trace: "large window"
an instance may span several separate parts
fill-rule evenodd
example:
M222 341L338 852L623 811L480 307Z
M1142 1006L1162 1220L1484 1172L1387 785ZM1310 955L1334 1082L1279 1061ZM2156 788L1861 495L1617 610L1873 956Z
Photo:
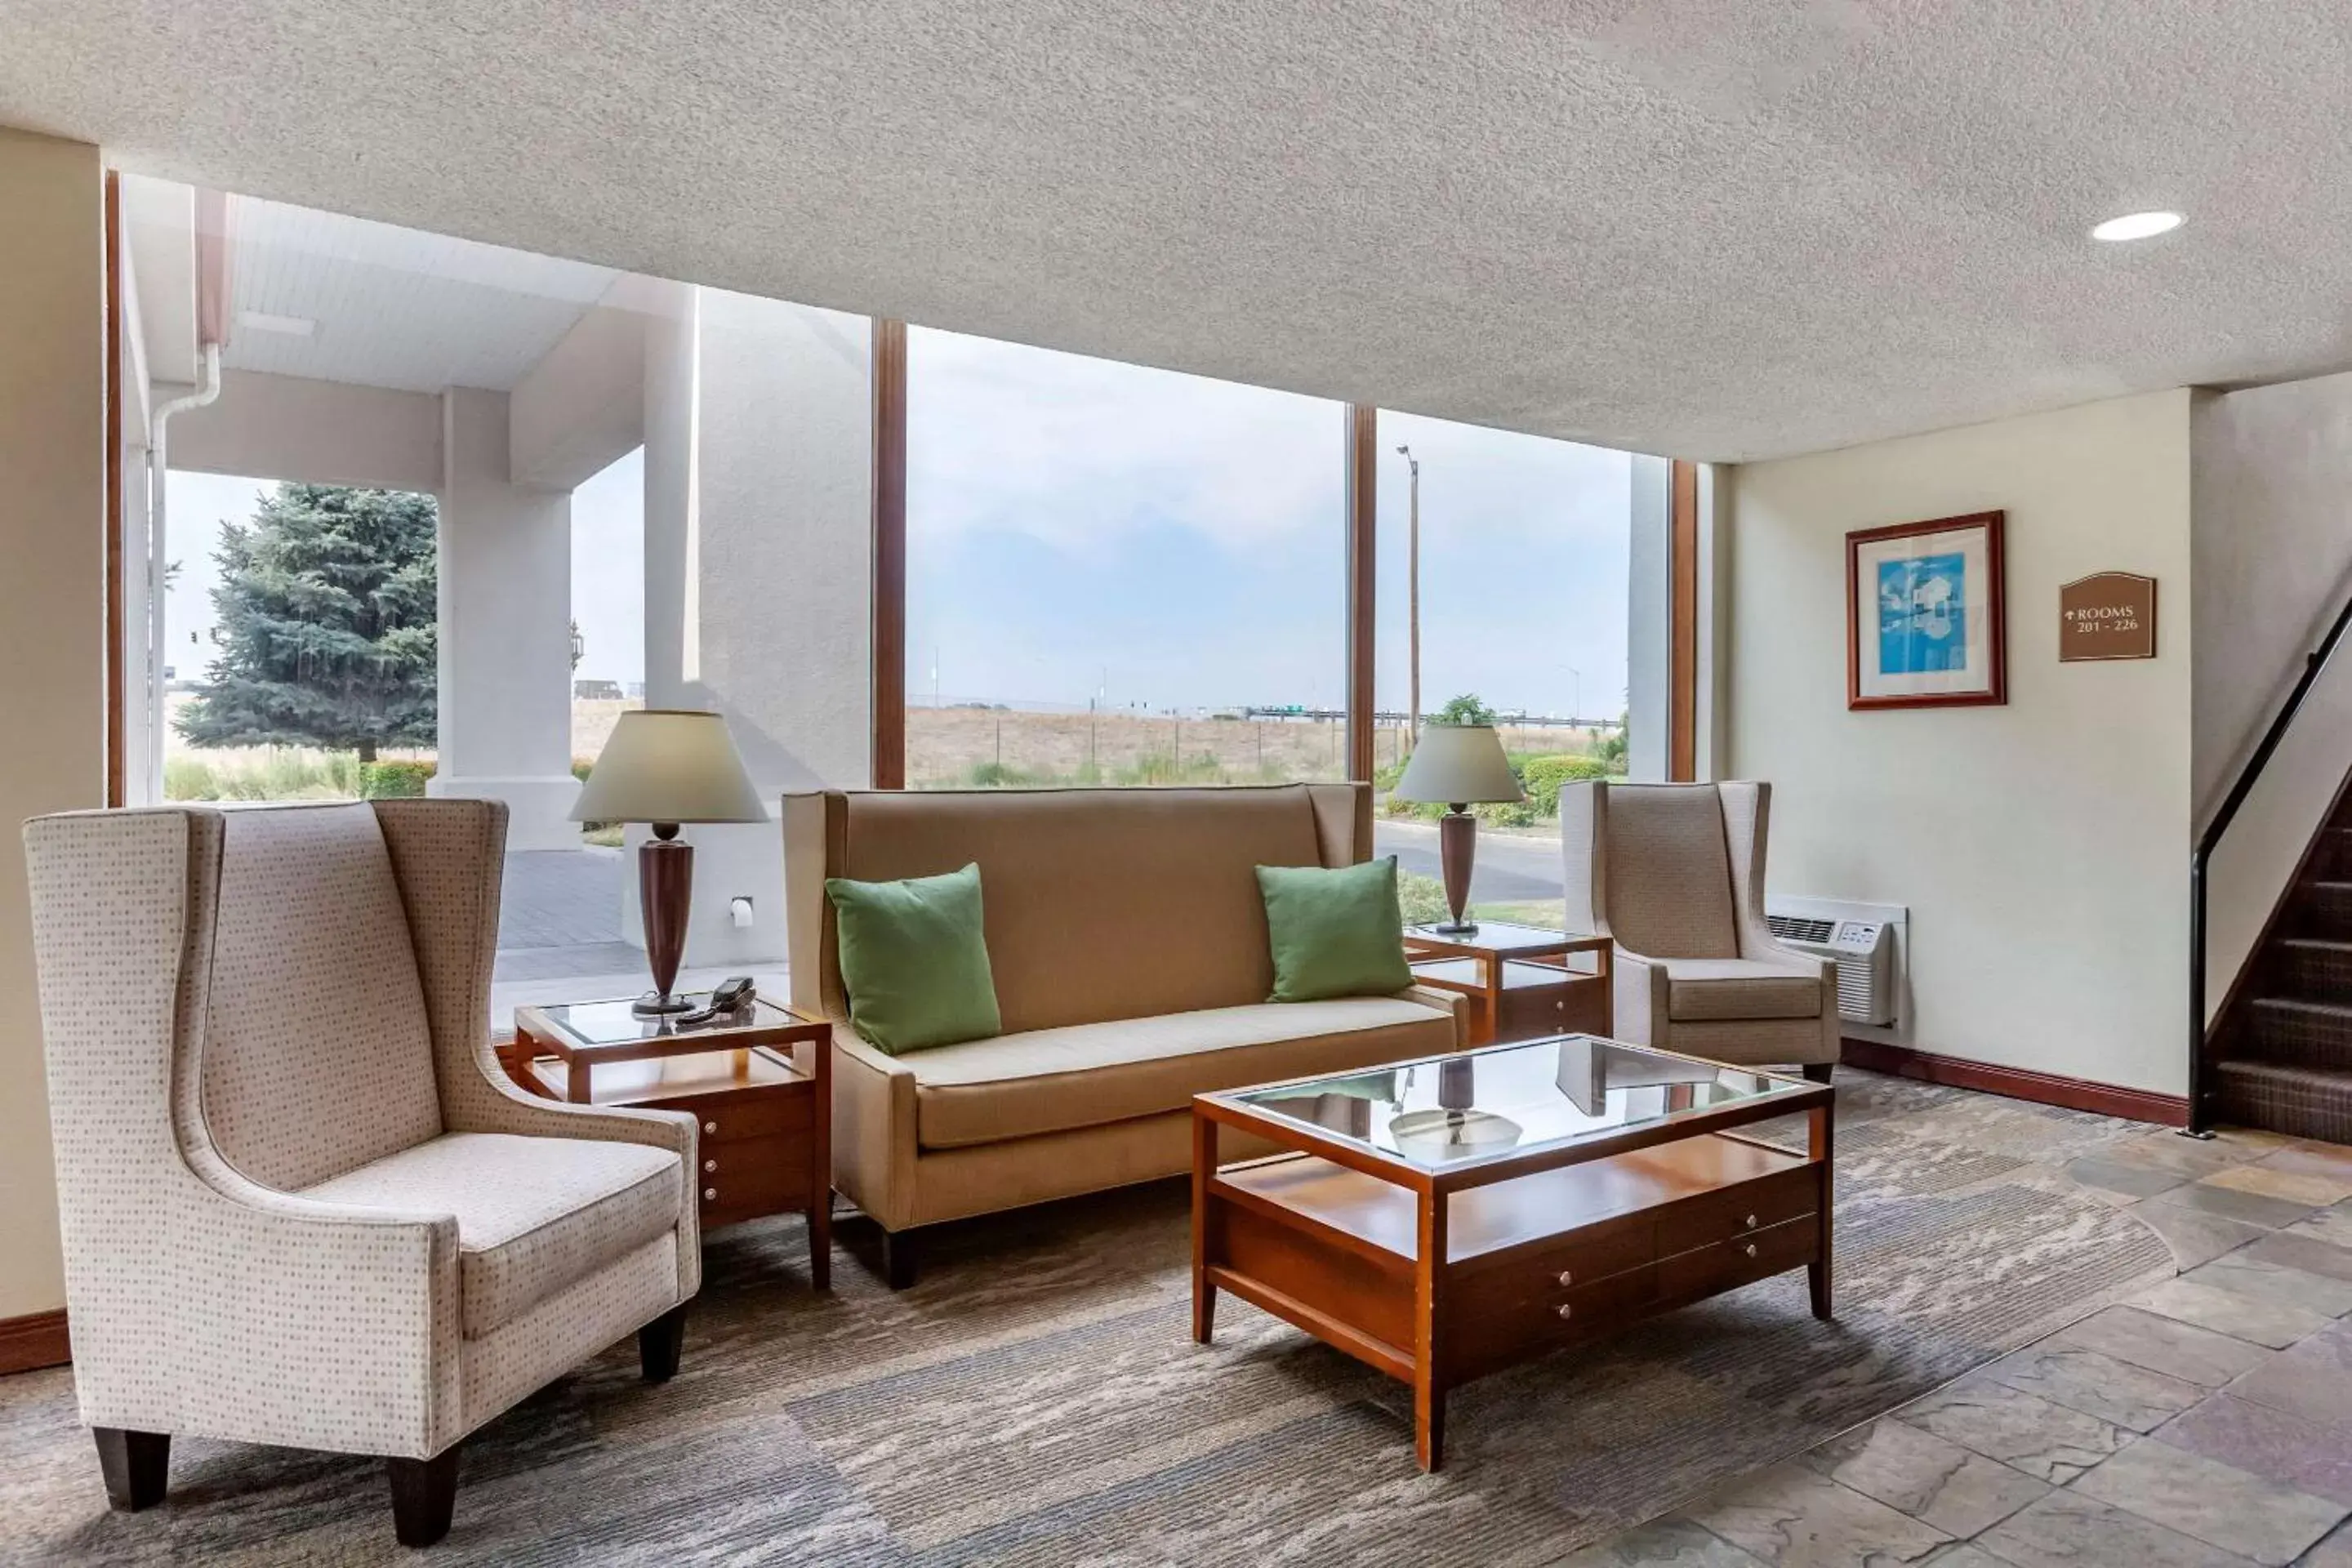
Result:
M1376 778L1391 783L1411 752L1417 724L1468 717L1496 721L1528 798L1525 805L1478 806L1482 826L1473 905L1488 916L1557 924L1562 890L1556 803L1562 781L1624 773L1632 458L1621 452L1386 411L1380 416ZM1376 837L1417 879L1433 879L1438 866L1432 807L1386 803ZM1424 914L1437 908L1433 880L1410 883Z
M917 328L908 333L907 781L912 788L1064 783L1247 783L1345 777L1342 407L1279 392Z

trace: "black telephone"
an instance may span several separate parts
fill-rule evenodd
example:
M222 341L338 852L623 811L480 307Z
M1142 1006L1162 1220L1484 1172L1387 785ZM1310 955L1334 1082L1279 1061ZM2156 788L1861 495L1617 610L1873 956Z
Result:
M709 1002L704 1008L682 1016L676 1021L683 1026L708 1024L747 1008L756 996L753 980L749 975L727 979L711 993Z

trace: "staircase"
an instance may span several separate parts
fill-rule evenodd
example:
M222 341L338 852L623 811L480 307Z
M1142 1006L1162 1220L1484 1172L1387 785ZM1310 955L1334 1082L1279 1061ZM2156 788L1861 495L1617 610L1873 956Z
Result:
M2215 1033L2210 1069L2215 1120L2296 1136L2352 1143L2352 791L2348 791L2320 831Z

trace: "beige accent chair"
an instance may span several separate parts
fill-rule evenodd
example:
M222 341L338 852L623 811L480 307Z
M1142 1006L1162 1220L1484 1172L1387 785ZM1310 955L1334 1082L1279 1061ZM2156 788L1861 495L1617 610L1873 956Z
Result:
M1563 786L1560 796L1568 928L1612 937L1614 1033L1618 1038L1715 1060L1748 1065L1802 1064L1809 1077L1826 1079L1841 1051L1834 966L1780 944L1766 926L1763 904L1770 785L1759 783L1647 784L1582 782Z
M236 810L188 807L46 816L25 827L77 1393L114 1505L137 1509L162 1500L173 1434L387 1457L398 1540L427 1545L448 1529L460 1439L520 1399L635 1331L647 1379L665 1381L677 1366L685 1305L700 1281L690 1116L572 1106L530 1098L506 1081L489 1052L488 990L497 937L507 808L498 802L411 800Z
M1297 784L1268 787L813 793L786 796L782 809L793 1005L834 1019L834 1184L885 1228L885 1271L895 1289L913 1282L915 1233L924 1226L1181 1173L1191 1168L1190 1100L1196 1094L1452 1051L1462 1042L1457 996L1417 987L1395 995L1276 1005L1257 865L1344 867L1370 857L1368 785ZM981 867L987 941L1003 1033L992 1038L888 1056L851 1029L825 878L886 880L951 871L974 861Z

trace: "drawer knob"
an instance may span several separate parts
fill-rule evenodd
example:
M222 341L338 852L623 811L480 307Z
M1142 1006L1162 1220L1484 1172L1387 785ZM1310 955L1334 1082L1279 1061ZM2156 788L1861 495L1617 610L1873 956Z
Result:
M715 1173L717 1166L716 1159L706 1160L704 1168L707 1173Z
M1558 1283L1563 1287L1570 1286L1573 1282L1573 1275L1571 1270L1562 1269L1558 1276Z
M1754 1242L1746 1243L1742 1249L1746 1256L1752 1258L1758 1255L1758 1247Z
M714 1121L706 1121L703 1126L703 1130L706 1134L715 1135L718 1131L718 1123Z
M1745 1218L1744 1225L1746 1228L1754 1229L1758 1224L1758 1216L1754 1214L1749 1214Z
M1563 1302L1557 1306L1555 1310L1557 1316L1563 1320L1571 1319L1573 1311L1573 1304Z
M716 1202L718 1195L716 1187L708 1187L704 1190L703 1196L706 1202Z

